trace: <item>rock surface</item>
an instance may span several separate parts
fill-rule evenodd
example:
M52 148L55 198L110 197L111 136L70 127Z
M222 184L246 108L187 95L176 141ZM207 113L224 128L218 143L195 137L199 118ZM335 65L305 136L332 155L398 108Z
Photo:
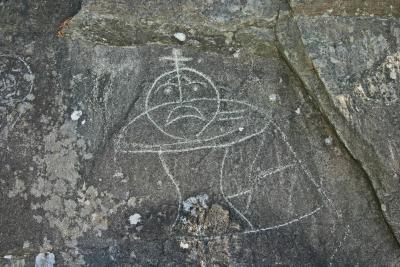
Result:
M400 264L399 238L400 112L399 88L400 72L400 7L398 1L287 1L189 1L107 0L29 2L22 0L0 2L0 244L0 266L41 266L325 266L329 265L396 266Z

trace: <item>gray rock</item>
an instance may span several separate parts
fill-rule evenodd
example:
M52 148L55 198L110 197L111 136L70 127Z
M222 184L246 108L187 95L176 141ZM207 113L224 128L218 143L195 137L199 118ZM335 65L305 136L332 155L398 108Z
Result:
M371 18L364 15L372 7L354 8L361 3L332 6L332 12L319 0L308 4L295 0L286 5L280 1L113 1L97 0L69 4L56 1L31 4L24 1L0 3L0 129L0 185L0 253L2 266L48 264L56 262L57 266L269 266L373 265L396 266L400 255L396 227L397 183L393 174L398 171L398 93L399 65L396 8L379 7Z
M373 3L355 3L340 10L333 3L316 12L314 4L301 4L294 0L292 13L281 17L280 41L282 50L289 63L302 79L308 92L315 98L321 110L328 119L353 157L360 162L374 187L387 221L398 238L399 202L398 195L400 166L399 166L400 120L399 89L397 77L399 61L398 51L400 38L397 3L390 3L381 6ZM288 35L283 30L290 26L292 34ZM343 16L348 13L356 15L356 17ZM309 68L304 68L304 62L308 62Z

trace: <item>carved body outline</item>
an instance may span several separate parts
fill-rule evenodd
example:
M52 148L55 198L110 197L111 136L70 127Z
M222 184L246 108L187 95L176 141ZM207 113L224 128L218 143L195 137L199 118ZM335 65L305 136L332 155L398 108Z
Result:
M175 71L169 71L159 76L153 83L146 97L146 110L135 117L122 128L114 146L114 156L116 153L129 154L154 153L158 154L162 167L170 180L175 187L178 198L178 209L176 218L171 228L174 228L180 217L182 202L182 196L179 185L171 173L166 163L163 155L177 153L186 152L204 149L209 149L224 148L224 155L221 164L219 179L220 185L220 192L229 207L247 223L250 229L242 232L246 234L254 233L272 230L284 227L291 224L299 222L319 212L325 206L332 205L332 201L328 197L324 191L298 157L297 154L287 140L287 137L276 123L272 120L268 119L264 110L247 102L243 101L228 99L220 99L218 93L218 100L205 98L193 99L191 101L205 100L206 101L218 101L218 110L212 119L213 122L216 119L217 115L222 113L219 109L221 102L237 103L246 106L252 110L264 115L265 123L264 127L260 130L252 134L231 142L219 144L210 144L198 145L225 135L240 131L240 128L231 132L225 133L220 136L213 136L212 138L201 140L194 140L186 139L170 135L164 131L149 116L149 112L153 111L163 106L177 104L177 102L169 102L149 108L147 103L151 92L155 89L155 84L163 77L177 72ZM283 223L271 226L260 228L255 228L249 219L233 205L229 199L233 196L226 196L223 187L223 171L226 158L230 147L257 136L259 136L265 132L270 125L278 131L280 136L288 148L295 160L294 164L298 164L307 177L315 187L321 196L322 204L309 212L298 217ZM146 116L156 127L161 132L174 139L179 141L175 143L160 145L148 145L136 144L136 149L126 149L121 144L124 132L142 116ZM198 71L190 68L185 67L179 69L190 71L199 75L208 80L214 86L210 78ZM229 111L224 113L235 114L239 112L233 112ZM186 147L173 147L177 145L186 145ZM242 119L239 117L233 117L233 120ZM210 122L201 132L202 132L212 123ZM277 168L276 171L282 171ZM283 165L283 169L287 168Z

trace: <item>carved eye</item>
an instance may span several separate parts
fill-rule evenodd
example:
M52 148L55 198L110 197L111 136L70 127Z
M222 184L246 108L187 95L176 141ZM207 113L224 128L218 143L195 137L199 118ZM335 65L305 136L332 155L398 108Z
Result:
M172 88L169 86L164 89L164 94L166 95L170 95L172 91Z
M201 91L201 90L205 85L203 83L199 82L192 82L188 85L191 86L192 91L195 92Z
M159 91L163 93L165 95L171 95L176 87L177 87L177 84L173 83L168 83L170 82L162 84L155 90L155 93L159 92Z

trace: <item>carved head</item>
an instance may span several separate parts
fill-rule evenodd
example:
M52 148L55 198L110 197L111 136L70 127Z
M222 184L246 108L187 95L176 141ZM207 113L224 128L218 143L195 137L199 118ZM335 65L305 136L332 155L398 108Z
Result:
M146 110L149 118L156 126L160 130L169 136L178 139L186 139L190 140L197 139L215 117L219 109L219 93L215 86L210 79L203 74L193 69L177 66L175 70L165 73L156 79L149 92L146 99Z

